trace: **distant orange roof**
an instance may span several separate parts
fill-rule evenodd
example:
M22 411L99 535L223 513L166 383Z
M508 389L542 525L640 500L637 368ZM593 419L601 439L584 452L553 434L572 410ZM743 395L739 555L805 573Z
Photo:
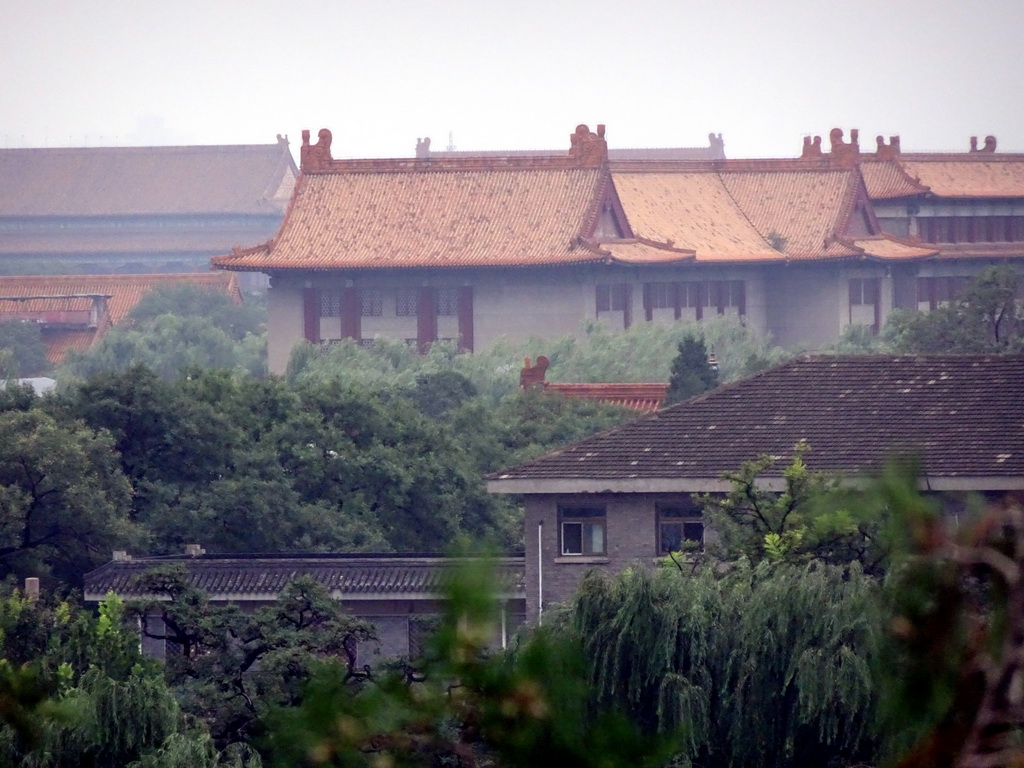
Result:
M661 383L558 383L544 382L544 391L556 393L568 398L592 400L606 404L628 408L643 413L658 411L664 403L669 385Z
M1024 197L1024 156L1018 155L967 154L957 155L941 154L931 155L914 154L901 156L899 162L908 175L918 179L937 197L976 197L991 198Z
M882 259L914 259L934 257L940 254L940 250L933 246L917 243L910 243L888 234L883 234L874 236L852 240L852 245L861 250L867 255Z
M528 357L520 374L520 386L524 389L540 387L546 392L552 392L569 398L592 400L606 404L619 406L645 413L657 411L665 402L669 385L665 383L552 383L545 380L546 371L550 363L546 356L540 355L533 365Z
M910 176L906 170L897 162L893 160L883 160L877 161L867 158L860 163L860 170L870 197L875 200L900 198L923 194L929 189L917 179Z
M841 236L850 216L860 183L859 177L855 171L843 170L794 169L790 170L732 170L722 173L723 184L752 224L767 238L773 232L784 238L783 252L792 259L834 258L856 254L835 239Z
M61 363L69 350L86 348L99 341L110 327L120 323L145 294L157 286L188 284L224 291L237 303L243 302L236 277L228 273L211 272L180 274L5 276L0 276L0 321L18 319L35 314L42 327L48 359L55 364ZM89 296L101 297L105 311L90 324L61 322L89 314L95 303Z
M596 214L596 198L603 180L599 168L516 169L433 171L427 161L420 161L419 170L386 172L341 171L307 174L300 178L293 202L276 238L266 249L255 249L214 258L215 266L230 269L317 269L548 265L608 260L606 255L581 246L579 240Z
M682 170L666 170L662 167L656 171L612 171L612 179L628 220L635 233L652 241L673 243L677 247L695 250L697 262L714 260L759 261L784 259L784 255L771 247L743 213L724 185L719 174L710 169Z

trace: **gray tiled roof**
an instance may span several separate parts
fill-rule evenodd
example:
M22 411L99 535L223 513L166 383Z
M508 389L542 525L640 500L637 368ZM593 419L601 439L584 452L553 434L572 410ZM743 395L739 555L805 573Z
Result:
M643 490L642 482L715 478L762 454L788 457L801 439L811 444L806 463L814 469L861 475L877 468L895 451L920 455L929 482L964 483L978 490L1024 487L1024 355L987 356L939 356L814 356L802 357L546 455L489 476L489 488L496 492L536 492L574 490L602 490L596 485L607 482L610 490ZM779 462L767 475L780 475L787 462ZM652 484L647 490L671 490Z
M343 599L397 598L432 598L440 595L445 573L449 570L453 560L439 556L409 555L205 555L195 556L146 557L110 562L86 575L85 598L96 601L112 590L123 598L142 596L137 584L138 577L155 567L179 564L185 567L193 585L203 590L213 599L273 599L292 581L301 576L311 576ZM499 588L509 595L523 596L523 557L506 557L497 560Z
M0 149L0 216L127 216L189 214L279 214L283 211L282 203L273 199L285 175L298 173L285 140L265 145Z

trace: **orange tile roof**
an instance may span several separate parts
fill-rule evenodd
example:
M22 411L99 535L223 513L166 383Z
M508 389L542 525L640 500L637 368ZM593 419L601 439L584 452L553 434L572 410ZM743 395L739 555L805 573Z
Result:
M657 411L664 403L669 385L661 383L559 383L543 382L545 392L553 392L569 398L593 400L606 404L619 406L645 413Z
M402 171L380 172L372 170L383 163L337 164L344 170L303 174L278 235L267 248L259 248L215 258L214 265L222 268L266 270L294 268L319 269L544 265L607 260L607 255L583 246L579 241L595 218L597 195L604 180L601 170L594 168L503 168L437 172L421 162Z
M47 348L47 356L53 363L61 363L68 350L86 348L100 339L109 327L120 322L147 292L160 285L190 284L224 291L238 304L242 300L236 277L228 273L211 272L187 274L91 275L0 276L0 323L6 314L13 317L26 312L79 312L91 310L93 303L90 298L54 298L66 295L94 295L107 296L107 315L97 328L86 329L44 328L44 342ZM48 298L30 299L37 296Z
M860 182L855 170L796 170L729 170L721 174L722 183L754 227L767 238L773 231L785 239L784 252L791 259L834 258L857 255L856 250L837 240L850 215Z
M899 198L918 195L928 191L927 187L909 175L898 162L885 160L875 161L868 158L863 158L860 165L860 171L865 183L869 197L875 200Z
M939 255L939 250L934 246L906 242L888 234L882 234L874 236L853 240L851 244L862 251L867 255L883 259L916 259L933 257Z
M629 241L607 242L593 246L609 254L611 260L619 263L640 265L645 264L667 264L694 261L696 253L691 249L680 249L657 243L651 243L639 240Z
M47 359L54 365L60 365L70 351L76 351L88 349L101 338L105 329L101 328L75 329L65 329L46 330L42 335L42 339Z
M286 140L270 145L0 149L0 216L90 216L174 214L256 214L279 213L291 188L288 180L298 174Z
M612 171L612 179L630 225L638 236L654 241L672 243L676 248L694 249L698 261L749 261L780 260L785 257L769 245L742 211L724 185L719 174L709 169L677 170Z
M899 162L908 175L917 179L931 190L932 194L941 197L986 197L991 198L1024 197L1024 156L1018 154L1002 156L986 154L946 155L931 155L916 154L901 156Z

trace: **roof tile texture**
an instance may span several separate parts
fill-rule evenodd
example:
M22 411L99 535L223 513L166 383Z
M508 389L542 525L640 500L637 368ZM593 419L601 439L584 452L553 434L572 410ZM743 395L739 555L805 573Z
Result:
M637 235L656 242L673 242L676 246L696 250L697 261L718 260L781 260L783 255L771 247L742 212L716 172L698 170L690 172L613 172L612 179L630 224Z
M69 350L87 348L97 341L110 326L119 323L147 292L160 285L190 284L226 292L238 304L242 300L236 277L227 273L210 273L118 275L91 276L87 275L0 276L0 322L4 321L4 314L12 315L22 312L54 312L91 310L93 303L89 298L54 298L23 300L29 297L83 294L108 295L106 320L98 328L88 329L63 328L43 329L48 359L55 364L61 363ZM23 299L17 301L3 300L13 298Z
M438 267L539 265L601 260L607 257L579 246L577 241L594 212L595 198L602 179L598 169L557 169L549 170L475 170L459 172L341 173L306 174L301 180L291 208L269 253L221 257L217 264L236 266L327 268Z
M545 382L544 387L547 392L557 393L565 397L577 399L595 400L606 404L619 406L645 413L656 411L662 406L667 394L668 384L658 383L563 383Z
M198 557L151 557L108 563L86 575L86 594L96 596L112 591L123 597L141 594L136 582L139 576L158 566L184 565L192 585L204 591L211 597L238 595L275 597L291 582L302 576L312 577L332 591L340 591L342 598L369 595L399 598L437 596L441 593L446 573L450 571L452 561L438 557L295 555L240 556L224 555L205 555ZM502 558L498 563L499 580L506 591L523 592L523 558Z
M861 356L807 357L795 360L491 476L490 480L519 479L643 479L718 478L760 455L790 456L797 442L807 440L811 449L805 460L812 469L855 474L877 470L893 451L917 452L929 477L1024 477L1024 355L988 356L950 356L914 357ZM785 463L780 462L767 475L780 475Z
M265 145L27 149L0 149L0 216L102 216L192 214L256 214L279 213L290 189L280 189L283 177L297 173L285 143ZM284 193L284 201L275 198Z
M848 219L859 180L855 172L842 170L830 171L806 170L805 171L748 171L723 173L721 181L755 228L766 237L773 231L785 238L784 252L791 258L817 258L854 254L848 249L829 241L841 233Z
M920 179L920 183L928 187L932 194L941 197L978 197L987 198L1024 197L1024 159L1020 155L1003 157L987 155L933 156L910 155L901 157L900 163L910 176Z

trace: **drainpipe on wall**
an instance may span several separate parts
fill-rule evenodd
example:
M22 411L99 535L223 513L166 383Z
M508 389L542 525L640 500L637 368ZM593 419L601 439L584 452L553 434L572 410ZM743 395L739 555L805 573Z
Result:
M543 519L538 522L537 540L538 550L537 556L538 570L538 626L542 626L543 610L543 569L542 546Z

